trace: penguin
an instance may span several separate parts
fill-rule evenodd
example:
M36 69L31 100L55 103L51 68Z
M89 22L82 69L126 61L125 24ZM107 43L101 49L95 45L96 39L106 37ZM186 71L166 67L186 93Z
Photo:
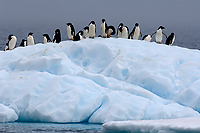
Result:
M171 33L166 40L166 43L164 44L171 45L169 46L173 45L175 38L175 37L174 33Z
M84 34L85 38L89 38L89 27L87 26L85 27L84 28Z
M43 43L45 44L49 42L51 42L51 40L48 34L43 34L44 38L44 39Z
M84 39L83 36L83 31L81 29L76 35L74 38L74 42L75 41L83 40Z
M105 19L102 19L101 30L101 31L103 38L106 38L107 36L106 30L107 28L107 24Z
M20 47L24 47L27 46L27 40L23 39L22 40L22 41L20 45Z
M135 23L135 25L131 33L130 33L128 38L131 39L138 40L139 36L143 37L142 36L142 32L141 34L140 28L138 23Z
M118 38L122 38L122 33L123 23L120 23L118 27L117 32Z
M9 38L5 40L9 42L6 43L5 51L8 50L13 50L16 46L17 42L17 38L12 34L11 34L7 37Z
M129 31L128 27L126 26L125 25L122 29L122 38L124 38L128 39Z
M35 44L33 36L32 37L33 33L31 31L28 35L27 40L27 46L32 45L34 45Z
M55 33L53 37L53 43L60 43L61 41L61 34L59 29L57 29L56 28Z
M155 38L157 43L161 44L163 34L167 39L167 36L162 32L163 31L161 30L166 28L162 26L160 26L155 33L152 34L151 37L154 37L152 36L156 34Z
M89 38L94 38L96 33L96 26L94 21L91 21L89 24Z
M142 40L144 40L150 42L152 38L150 35L145 35Z
M112 37L110 36L115 34L115 30L114 26L108 26L106 29L107 38L108 37Z
M75 29L73 25L71 24L73 23L66 23L67 27L67 34L70 40L73 40L75 35Z

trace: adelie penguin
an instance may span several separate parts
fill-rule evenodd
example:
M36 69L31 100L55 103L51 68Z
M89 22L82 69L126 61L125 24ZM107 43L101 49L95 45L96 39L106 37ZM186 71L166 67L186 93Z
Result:
M85 27L84 28L84 34L85 38L89 38L89 27L87 26Z
M44 38L43 43L45 44L49 42L51 42L51 40L48 34L43 34Z
M131 33L130 33L128 38L131 39L138 40L139 36L143 37L142 36L142 32L141 34L140 28L138 23L135 23L135 25Z
M96 33L96 26L94 21L91 21L89 24L89 38L94 38Z
M128 39L129 33L129 28L126 26L125 25L122 29L122 38Z
M155 33L152 34L151 37L154 37L152 36L156 34L155 38L157 43L161 44L163 35L167 38L167 37L162 31L162 29L166 29L162 26L160 26Z
M8 50L13 50L16 46L17 42L17 38L12 34L11 34L7 37L9 38L5 40L9 42L6 43L5 51Z
M171 33L166 40L166 43L164 44L171 45L169 46L173 45L175 38L175 37L174 33Z
M106 30L107 28L107 24L105 19L102 19L101 30L101 31L103 38L106 38L107 36Z
M22 40L20 46L21 47L26 47L27 45L27 40L23 39Z
M118 38L122 38L122 33L123 23L120 23L118 27L117 32Z
M55 33L53 37L53 43L60 43L61 41L61 34L59 29L57 29L56 28Z
M27 46L34 45L35 44L33 36L33 33L31 31L28 35L27 40Z
M73 23L66 23L67 27L67 34L70 40L74 40L75 33L75 29L73 25L71 24Z
M150 42L152 38L150 35L145 35L142 40L144 40Z
M114 26L108 26L106 29L106 33L108 38L112 36L110 35L115 35L115 30Z
M77 41L85 39L83 37L83 31L82 30L78 32L74 38L74 41Z

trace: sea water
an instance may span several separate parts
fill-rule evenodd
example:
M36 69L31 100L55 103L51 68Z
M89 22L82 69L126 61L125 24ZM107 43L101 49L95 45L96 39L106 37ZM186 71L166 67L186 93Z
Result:
M83 123L67 124L49 123L32 123L18 122L14 122L12 123L0 123L0 132L7 133L56 133L54 132L61 133L77 133L75 132L84 133L96 133L100 131L101 127L101 125L99 124L93 124Z

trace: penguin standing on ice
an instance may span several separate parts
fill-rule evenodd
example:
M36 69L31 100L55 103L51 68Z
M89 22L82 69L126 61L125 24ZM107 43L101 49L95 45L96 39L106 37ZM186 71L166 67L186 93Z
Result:
M22 40L22 41L20 45L20 47L24 47L27 46L27 40L23 39Z
M28 35L27 40L27 46L32 45L34 45L35 44L33 36L33 33L31 31Z
M60 43L61 41L61 34L59 29L57 29L56 28L55 33L53 37L53 43Z
M115 30L114 26L108 26L106 29L106 33L108 38L112 36L110 35L114 35L115 34Z
M96 33L96 26L94 21L91 21L89 24L89 38L94 38Z
M156 34L155 38L157 43L161 44L163 34L167 39L167 37L162 31L162 29L166 29L162 26L160 26L157 30L157 31L150 36L154 37L152 36Z
M83 40L84 39L83 36L83 31L81 29L76 35L74 38L74 42L75 41Z
M129 34L129 30L127 26L124 26L122 29L122 38L124 38L128 39Z
M172 32L166 40L166 43L164 44L171 45L169 46L173 45L175 38L174 32L173 34Z
M17 42L17 38L12 34L11 34L7 37L9 38L5 40L9 42L6 43L5 51L8 50L13 50L16 46Z
M75 29L73 25L71 24L73 23L66 23L67 27L67 34L70 40L74 40L75 33Z
M89 27L87 26L85 27L84 28L84 34L85 38L89 38Z
M133 29L128 38L131 39L138 40L139 36L143 37L142 36L142 32L141 34L140 28L138 23L135 23L135 25Z
M48 34L43 34L44 38L44 39L43 43L45 44L49 42L51 42L51 40Z
M122 38L122 33L123 23L120 23L118 27L117 32L118 38Z
M102 19L101 30L101 31L103 38L106 38L107 37L106 30L107 28L107 24L105 19Z
M152 38L150 35L145 35L142 40L144 40L150 42Z

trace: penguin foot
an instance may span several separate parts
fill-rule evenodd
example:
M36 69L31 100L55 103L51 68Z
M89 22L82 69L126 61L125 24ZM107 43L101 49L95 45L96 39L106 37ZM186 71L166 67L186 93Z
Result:
M161 44L161 42L156 42L159 44Z
M73 38L70 38L70 40L73 40Z

